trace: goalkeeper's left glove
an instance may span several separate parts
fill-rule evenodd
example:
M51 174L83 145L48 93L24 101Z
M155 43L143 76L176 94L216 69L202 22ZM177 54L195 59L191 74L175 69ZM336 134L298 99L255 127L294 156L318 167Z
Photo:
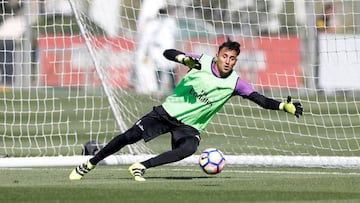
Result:
M288 96L287 101L285 102L280 103L279 109L292 114L299 118L300 115L303 115L303 108L300 102L296 102L292 103L291 100L291 96Z
M192 69L194 68L199 70L201 69L201 65L198 59L193 57L186 56L182 54L177 57L178 62L182 63L182 64L187 66Z

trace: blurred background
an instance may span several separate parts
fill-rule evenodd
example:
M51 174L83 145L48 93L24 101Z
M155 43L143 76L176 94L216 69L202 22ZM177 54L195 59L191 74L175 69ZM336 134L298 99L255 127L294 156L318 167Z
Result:
M332 45L323 44L319 47L316 46L319 35L326 33L342 39L344 35L356 35L360 33L359 1L353 0L334 0L330 1L320 0L305 1L279 0L247 0L243 1L229 0L224 1L212 0L190 0L171 1L161 0L155 4L148 0L110 0L104 3L100 0L76 0L81 13L85 15L90 29L93 35L112 37L120 36L128 38L137 44L141 43L146 44L140 35L146 30L146 24L150 24L149 19L155 18L160 8L166 8L171 11L170 15L176 18L179 30L176 40L178 48L183 49L187 41L209 41L205 45L219 44L215 39L227 36L242 42L243 53L239 65L243 75L255 83L260 83L256 79L253 72L266 70L268 64L264 64L264 54L259 47L263 45L257 41L263 37L275 37L279 40L295 38L297 39L288 43L295 43L300 49L300 59L296 62L300 68L299 72L305 75L304 81L298 81L310 89L322 88L330 90L336 89L351 88L352 86L343 84L344 78L332 80L339 85L332 85L322 79L328 77L327 71L320 71L326 62L319 60L319 53L328 53L328 48ZM37 0L31 1L9 0L1 1L0 27L1 51L0 60L3 64L1 82L6 86L37 86L41 83L39 74L45 66L39 57L39 38L46 35L81 35L68 0ZM317 22L325 13L325 7L329 4L333 5L331 25L333 29L325 31L318 30ZM207 48L191 47L191 51L202 51ZM247 57L259 58L260 60L254 62ZM326 43L333 42L327 37ZM354 86L359 88L359 84ZM350 73L359 74L351 71Z
M164 49L173 48L188 52L216 55L219 44L228 39L240 41L241 51L235 71L244 79L250 82L258 91L281 101L289 95L303 103L305 111L303 119L295 120L280 112L268 112L238 97L232 99L214 119L203 136L212 138L203 140L203 147L219 146L226 154L297 155L319 155L360 156L360 139L358 135L360 124L359 106L360 102L360 0L169 0L2 0L0 6L0 155L21 156L80 155L84 143L94 140L102 145L123 131L153 106L162 102L167 95L171 94L174 86L188 70L184 67L166 60L161 56ZM168 148L168 140L162 139L149 150L156 153ZM146 149L141 146L137 149L129 148L130 153L142 152Z

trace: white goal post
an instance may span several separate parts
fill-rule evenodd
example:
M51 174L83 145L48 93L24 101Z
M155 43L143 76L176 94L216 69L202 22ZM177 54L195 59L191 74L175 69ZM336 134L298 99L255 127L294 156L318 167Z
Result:
M88 159L90 155L83 155L84 146L89 140L105 146L113 137L123 132L154 106L160 104L172 90L173 77L177 83L186 72L186 68L171 62L164 65L173 69L164 69L156 47L174 48L187 52L215 55L220 44L228 38L238 41L241 45L241 52L235 69L241 77L250 82L257 91L269 97L284 101L290 94L294 101L300 101L304 108L304 115L298 119L281 111L265 110L241 97L233 97L215 117L203 133L198 153L174 165L195 165L201 150L210 147L217 147L224 153L229 166L312 167L360 168L360 84L358 80L360 76L360 0L338 0L320 1L250 0L246 1L230 0L221 1L203 0L158 0L155 5L152 0L53 0L40 1L24 0L15 5L4 1L0 3L5 12L0 17L0 118L0 167L75 166ZM99 163L108 165L127 164L142 160L171 149L169 134L145 144L141 142L127 147ZM327 11L329 15L327 28L319 21ZM327 10L329 4L334 6L331 11Z

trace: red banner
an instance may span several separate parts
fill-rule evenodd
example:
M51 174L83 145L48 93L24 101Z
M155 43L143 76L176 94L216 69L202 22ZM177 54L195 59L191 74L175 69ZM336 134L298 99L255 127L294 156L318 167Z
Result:
M276 87L281 88L293 88L300 87L302 83L302 79L300 63L301 62L300 47L300 39L297 37L290 37L287 36L283 37L278 37L274 38L270 37L246 38L236 39L241 45L241 52L238 58L238 61L235 70L239 73L240 77L248 81L253 85L259 88L267 89ZM221 38L217 38L217 45L222 43L227 39ZM190 46L195 49L194 45ZM216 52L219 50L213 50Z
M41 37L38 42L39 48L40 74L41 73L40 81L43 85L50 86L100 86L101 84L98 74L96 71L93 60L90 56L84 41L81 37L63 36L56 36L52 37ZM112 86L126 88L131 87L130 78L132 64L134 45L132 41L120 38L112 39L97 37L90 40L94 49L93 52L105 82Z
M302 82L300 63L300 41L298 37L285 37L276 38L263 38L265 37L242 39L237 39L241 44L241 51L236 69L239 73L241 77L253 84L255 87L264 89L276 87L295 88L301 86ZM39 38L39 53L40 69L41 75L40 80L43 85L52 86L83 86L90 85L97 86L101 85L99 78L85 44L81 37L63 36L48 37ZM112 86L124 88L131 88L131 70L134 65L134 42L129 39L120 38L112 39L97 37L91 39L92 46L96 60L106 83ZM217 46L211 46L205 42L195 41L187 42L187 47L185 51L189 52L213 54L217 54ZM216 44L220 44L225 40L222 38L218 38Z
M256 75L257 75L255 83L264 88L276 87L295 88L301 86L302 82L300 63L300 42L299 38L295 37L271 38L264 38L257 38L254 43L254 39L245 40L243 41L242 52L240 55L246 53L256 53L254 58L247 59L246 61L257 59L256 63L253 63L258 66L253 67ZM240 60L239 66L241 71L242 64ZM247 72L252 72L248 68Z

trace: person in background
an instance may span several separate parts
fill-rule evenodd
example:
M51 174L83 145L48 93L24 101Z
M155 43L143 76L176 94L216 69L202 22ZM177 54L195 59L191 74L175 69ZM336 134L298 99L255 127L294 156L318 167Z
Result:
M314 73L315 79L315 86L318 91L321 92L321 88L319 83L320 71L320 42L319 35L322 34L334 33L335 31L336 26L334 12L334 5L331 3L324 5L324 13L317 19L316 24L317 29L316 42L316 57L316 61Z
M336 25L335 20L334 12L334 8L333 4L329 3L324 6L324 14L320 17L317 19L316 24L318 32L323 33L331 33L335 32Z
M154 52L152 52L152 57L155 61L156 70L156 74L157 78L159 91L164 95L168 95L168 94L172 93L175 88L176 84L175 71L176 63L166 60L162 55L163 51L170 48L176 47L176 40L178 37L178 29L176 20L171 15L175 8L170 8L168 13L166 9L159 9L159 27L158 34L155 34L154 43ZM161 43L158 42L161 41Z
M175 77L175 72L176 63L165 59L162 55L163 51L170 48L176 47L176 40L178 36L178 29L176 20L171 15L175 8L170 7L160 8L156 18L151 20L145 34L146 38L140 46L145 47L145 56L151 63L154 67L157 85L157 89L156 93L160 96L165 96L171 93L174 89L176 84Z

